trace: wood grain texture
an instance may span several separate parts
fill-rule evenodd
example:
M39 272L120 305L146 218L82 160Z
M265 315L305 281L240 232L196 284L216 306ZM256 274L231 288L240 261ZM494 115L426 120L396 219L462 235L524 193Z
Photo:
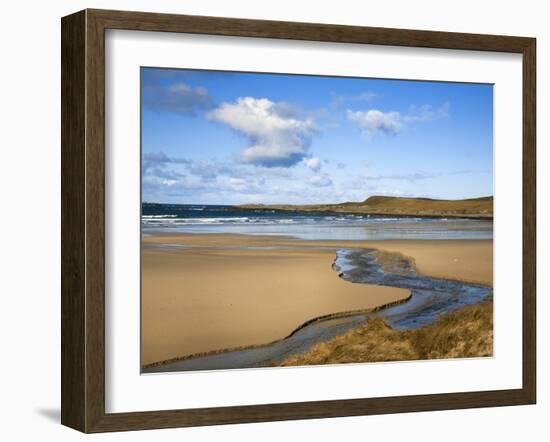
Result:
M531 38L314 24L98 10L85 10L62 19L62 423L84 432L115 431L299 419L527 404L534 404L536 396L535 308L536 262L536 189L536 159L535 40ZM521 53L523 57L523 317L523 388L508 390L279 404L112 414L105 414L105 124L105 61L104 34L106 29L118 29L316 41Z
M100 20L93 19L93 14L86 10L86 43L85 47L87 68L86 73L86 150L85 154L86 164L86 187L85 191L86 203L86 319L86 394L86 431L91 431L101 420L105 413L105 259L105 83L105 69L104 28Z
M86 356L85 337L85 239L85 198L84 191L85 161L84 157L85 145L85 57L82 49L85 41L85 12L79 12L63 19L62 34L62 108L61 205L62 260L61 267L62 284L61 309L62 330L61 339L61 353L62 397L61 420L63 424L79 429L85 428L85 360Z
M536 39L531 39L524 49L523 54L523 307L523 388L530 399L530 403L536 403Z
M181 15L120 11L98 10L87 10L98 20L102 21L106 29L121 29L166 32L177 32L202 34L315 41L401 46L484 51L515 52L519 54L528 43L529 38L520 37L428 31L400 29L292 22Z

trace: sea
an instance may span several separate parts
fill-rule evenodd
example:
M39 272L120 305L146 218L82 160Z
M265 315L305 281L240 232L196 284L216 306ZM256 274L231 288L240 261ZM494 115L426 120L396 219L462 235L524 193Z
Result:
M493 220L483 220L452 218L406 217L320 213L255 209L251 210L227 205L151 204L143 204L141 220L142 226L142 234L146 235L175 232L194 233L221 233L263 235L283 235L305 240L378 240L401 239L493 239Z

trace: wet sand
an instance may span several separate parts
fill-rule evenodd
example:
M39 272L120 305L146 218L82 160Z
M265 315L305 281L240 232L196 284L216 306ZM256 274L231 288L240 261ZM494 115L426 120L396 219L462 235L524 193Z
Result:
M153 244L175 244L205 247L312 247L375 248L392 252L398 252L414 260L418 271L428 276L483 284L492 286L493 278L493 240L489 239L473 240L397 240L367 241L355 240L349 241L341 240L337 241L329 240L320 241L298 240L289 237L229 234L186 234L182 233L144 237L144 245Z
M142 273L142 365L187 355L268 343L286 337L299 326L313 318L339 312L373 309L378 306L406 299L410 291L397 288L353 283L341 279L332 268L336 247L368 247L400 252L415 259L419 271L431 276L492 284L492 241L300 241L282 237L215 234L169 234L143 237Z

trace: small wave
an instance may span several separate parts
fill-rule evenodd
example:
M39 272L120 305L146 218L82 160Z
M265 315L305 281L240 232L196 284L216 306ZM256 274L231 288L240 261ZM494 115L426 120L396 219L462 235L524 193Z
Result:
M429 218L413 217L372 217L371 219L370 217L370 222L375 223L405 223L418 222L426 222L431 220Z
M176 216L164 217L160 217L154 216L150 218L143 217L142 221L147 224L161 223L180 224L220 224L245 222L249 221L249 217L229 217L207 218L177 218Z
M312 224L317 223L322 220L316 220L308 218L274 218L252 217L197 217L179 218L175 215L171 216L142 216L142 223L148 225L163 225L167 226L172 225L212 225L235 224L273 225L281 225Z

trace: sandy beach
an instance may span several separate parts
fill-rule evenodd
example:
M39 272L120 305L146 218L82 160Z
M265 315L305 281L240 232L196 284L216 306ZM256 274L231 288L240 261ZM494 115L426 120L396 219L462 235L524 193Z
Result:
M332 268L336 247L355 248L374 248L400 253L413 259L419 271L426 275L492 285L492 240L303 241L286 237L219 234L173 234L144 236L142 258L142 365L194 354L267 343L286 337L295 329L311 319L333 313L371 309L407 299L411 293L406 289L352 283L341 279Z

